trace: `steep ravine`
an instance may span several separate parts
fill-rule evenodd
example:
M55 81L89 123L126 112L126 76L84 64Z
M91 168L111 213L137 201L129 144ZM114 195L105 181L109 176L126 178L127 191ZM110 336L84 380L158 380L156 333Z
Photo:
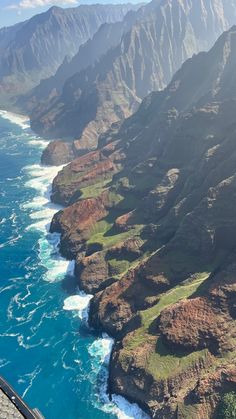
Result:
M185 63L163 91L149 95L142 103L137 112L120 126L114 127L100 138L98 149L74 160L61 170L53 181L51 201L67 206L53 217L50 230L61 234L60 251L68 259L75 259L75 275L81 289L95 295L91 301L89 320L91 326L106 332L116 340L111 357L109 376L109 390L139 404L154 419L181 418L219 418L220 401L223 395L236 390L236 262L236 221L235 217L236 199L236 154L235 150L236 80L235 73L236 55L235 51L236 31L234 27L223 34L208 53L201 53Z

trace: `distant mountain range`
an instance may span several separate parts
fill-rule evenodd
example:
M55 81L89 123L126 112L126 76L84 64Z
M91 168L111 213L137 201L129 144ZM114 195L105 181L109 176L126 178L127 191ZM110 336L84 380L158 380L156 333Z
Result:
M98 136L107 130L111 124L132 114L146 95L154 90L159 90L166 86L175 72L187 58L200 51L209 49L220 34L234 23L236 19L236 6L234 0L223 1L219 0L194 1L190 0L154 0L137 11L127 15L122 22L103 26L94 36L93 39L84 44L72 60L64 62L54 77L41 83L26 99L24 105L26 109L32 109L31 114L32 127L37 133L52 138L61 138L77 140L74 145L78 152L96 147Z
M139 9L138 13L131 11L124 17L123 21L118 21L114 23L106 23L100 26L98 30L91 39L81 45L77 53L70 60L67 56L54 75L47 79L42 80L40 84L33 89L23 100L21 97L19 102L22 106L23 102L26 109L29 113L38 101L47 101L57 96L62 92L64 84L70 77L92 65L111 48L119 44L121 40L122 35L128 31L132 26L132 24L142 17L146 12L146 8L142 8L141 5L137 5L135 9Z
M81 45L94 35L102 23L106 22L110 23L122 20L125 14L131 9L138 7L130 4L114 5L101 5L97 4L89 6L83 5L75 8L63 9L59 7L53 7L46 12L35 16L24 22L8 28L0 29L0 103L3 105L17 95L25 93L30 89L39 83L41 79L46 78L54 74L62 63L66 56L71 58L78 50Z

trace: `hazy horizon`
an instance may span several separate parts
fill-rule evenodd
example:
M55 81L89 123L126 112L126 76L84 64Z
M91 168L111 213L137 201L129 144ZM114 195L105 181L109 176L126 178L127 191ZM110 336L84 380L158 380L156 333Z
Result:
M112 4L135 3L139 3L142 1L136 0L97 0L84 0L80 1L74 0L56 0L58 1L50 0L2 0L0 8L0 29L4 27L10 26L28 19L35 15L46 11L53 6L59 6L64 8L75 7L84 4Z

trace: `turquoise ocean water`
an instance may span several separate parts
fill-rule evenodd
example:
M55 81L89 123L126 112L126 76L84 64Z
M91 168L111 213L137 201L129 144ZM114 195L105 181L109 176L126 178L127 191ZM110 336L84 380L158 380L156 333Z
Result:
M107 336L99 336L88 328L86 322L88 305L90 297L80 293L73 277L73 265L60 257L57 248L59 238L57 234L52 235L48 234L48 226L52 216L59 208L52 205L48 200L51 182L59 168L40 166L40 158L42 150L47 144L44 140L37 138L29 129L26 122L15 115L1 112L0 117L0 374L6 378L31 407L38 407L47 419L99 419L114 418L125 419L129 418L142 419L147 418L136 405L132 405L121 398L114 395L113 402L109 402L106 393L107 365L113 341Z

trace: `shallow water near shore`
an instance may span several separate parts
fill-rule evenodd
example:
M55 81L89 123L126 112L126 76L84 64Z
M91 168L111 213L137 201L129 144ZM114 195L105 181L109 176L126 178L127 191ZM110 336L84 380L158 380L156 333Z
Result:
M100 336L88 329L86 322L90 296L79 292L73 274L73 262L69 262L60 257L57 246L59 239L58 234L48 234L48 227L53 214L60 208L49 202L50 184L58 169L39 166L40 154L47 143L30 132L27 121L19 116L0 111L0 254L0 374L6 378L31 407L38 407L47 419L65 418L70 419L134 418L141 419L146 417L136 405L131 405L123 399L115 396L113 404L109 402L106 394L107 366L113 341L107 336Z

